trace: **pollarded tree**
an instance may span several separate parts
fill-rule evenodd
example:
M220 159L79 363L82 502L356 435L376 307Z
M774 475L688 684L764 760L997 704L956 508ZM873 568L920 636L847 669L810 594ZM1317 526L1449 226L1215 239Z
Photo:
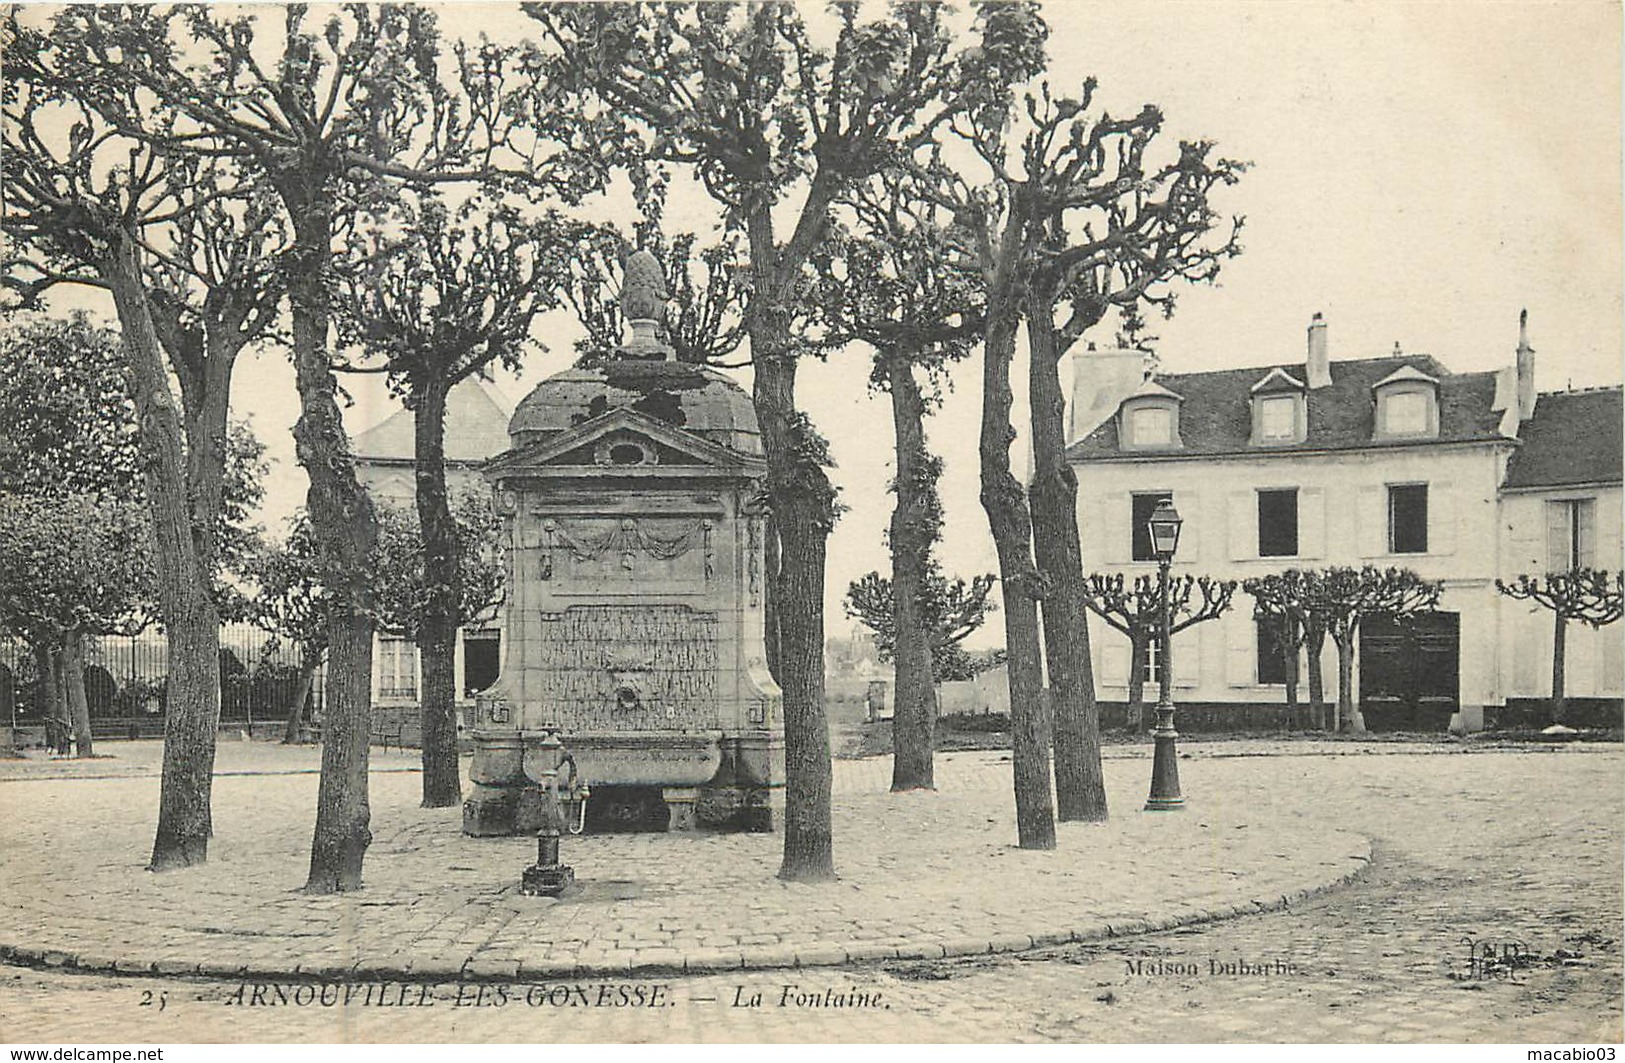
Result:
M212 829L210 802L219 691L215 563L229 439L226 416L232 367L239 351L267 333L282 296L271 257L280 231L229 157L177 156L132 133L145 122L156 122L151 101L128 77L96 78L96 69L122 66L122 44L83 29L70 12L54 17L48 32L14 13L4 26L6 83L0 150L5 188L4 227L17 253L6 261L5 284L29 304L58 283L78 283L107 289L117 309L126 346L126 384L141 425L141 467L154 536L158 601L170 647L163 784L151 865L156 871L203 861ZM170 394L171 373L181 386L179 409Z
M277 262L290 307L291 348L302 412L294 430L297 455L310 480L306 506L332 601L330 665L321 780L307 889L316 894L358 888L370 833L367 778L372 642L367 565L377 535L376 520L349 456L330 346L333 267L337 245L360 203L392 195L399 185L481 181L501 176L532 183L557 175L554 187L572 187L581 172L559 164L529 104L534 67L517 63L514 51L491 44L444 46L433 12L421 7L349 5L316 24L307 7L289 6L271 20L256 12L222 13L201 4L165 8L70 7L57 17L52 37L75 43L79 59L71 90L131 138L174 157L233 159L277 207L291 235ZM562 131L563 138L598 143L601 131L584 121ZM125 105L132 96L144 104L138 113Z
M906 174L892 170L851 189L846 199L856 218L855 232L837 231L815 258L818 277L811 292L812 316L830 347L860 340L875 351L869 386L889 394L895 438L895 474L891 487L896 500L888 532L893 574L883 589L892 611L887 651L895 663L892 791L934 788L935 690L941 674L936 646L946 644L937 633L947 617L931 614L927 598L933 582L946 583L934 570L931 552L941 533L942 515L938 486L943 464L926 446L925 413L939 405L948 366L968 356L980 331L978 275L955 264L937 209L905 190ZM863 615L860 591L875 573L850 588L847 607L872 627L880 618ZM982 592L976 620L980 623L992 578L977 577Z
M1386 615L1400 621L1415 615L1434 611L1443 589L1442 582L1426 580L1412 570L1393 568L1382 570L1368 564L1360 569L1336 566L1322 570L1318 575L1319 592L1312 608L1318 609L1324 617L1326 630L1338 649L1338 727L1364 734L1365 722L1353 695L1353 669L1360 626L1365 618L1375 615Z
M1282 658L1286 679L1286 693L1289 716L1296 721L1297 658L1300 648L1306 652L1308 671L1308 692L1314 728L1328 728L1321 658L1327 631L1327 618L1321 590L1321 575L1318 571L1290 569L1282 573L1246 579L1242 584L1242 590L1255 599L1254 614Z
M1161 599L1156 578L1143 574L1129 582L1124 575L1090 574L1084 581L1086 607L1104 620L1112 628L1127 636L1131 642L1130 671L1127 678L1129 716L1145 728L1144 680L1150 645L1160 636ZM1198 624L1219 618L1230 608L1237 581L1187 575L1169 578L1170 637ZM1162 675L1171 679L1171 647L1169 657L1158 662Z
M1552 572L1539 577L1521 573L1511 584L1496 579L1496 588L1501 594L1516 600L1530 601L1554 614L1554 631L1550 717L1553 724L1563 724L1566 712L1565 673L1567 624L1572 621L1598 628L1619 620L1625 613L1625 596L1622 592L1625 573L1575 567L1567 572Z
M340 336L387 372L390 385L414 416L415 529L421 529L418 616L397 619L396 627L410 627L421 654L422 807L449 807L462 802L455 711L454 650L466 592L459 558L461 533L447 494L444 447L446 397L457 384L496 365L518 369L523 352L534 343L531 328L536 317L554 308L575 246L565 225L553 212L532 220L498 199L474 197L453 208L433 194L408 195L373 220L337 265L342 284L333 305Z
M979 221L981 257L994 274L1008 275L1008 319L1025 318L1029 351L1029 395L1034 469L1030 495L1033 560L1042 583L1044 659L1053 696L1058 810L1062 820L1099 820L1107 817L1087 631L1075 475L1065 457L1064 407L1058 363L1088 331L1113 314L1137 324L1146 305L1173 312L1172 283L1212 281L1223 259L1238 253L1239 219L1224 228L1209 201L1214 190L1237 181L1242 166L1213 155L1211 144L1187 142L1159 155L1154 144L1163 124L1160 110L1149 105L1128 119L1093 112L1096 83L1090 78L1076 97L1053 94L1046 82L1017 109L1011 99L957 116L955 130L970 144L980 164L946 176L945 198ZM1040 48L1047 32L1035 5L1013 5L983 14L985 26ZM1003 536L1013 539L1023 521L1004 518ZM997 505L1012 506L1016 500L1007 487Z
M894 754L922 763L928 781L934 745L934 724L939 683L968 680L999 662L985 657L974 657L963 649L962 642L984 624L987 613L997 607L988 598L997 579L990 574L974 576L971 582L943 576L934 561L928 559L919 578L913 610L906 612L898 607L893 581L873 571L850 583L843 603L847 613L873 631L880 660L900 661L900 620L917 625L926 661L925 675L916 681L924 683L927 701L918 709L926 715L926 728L916 726L906 745L894 738ZM897 663L894 735L903 715L903 667ZM893 790L932 788L932 783L899 786L899 773L894 766ZM916 748L919 742L929 743L922 752Z
M568 112L581 114L583 97L592 100L590 111L644 137L649 160L690 165L709 194L724 208L726 228L742 235L748 254L746 328L754 370L753 395L768 464L767 493L780 553L774 573L779 681L784 691L787 781L783 879L820 880L834 876L830 821L831 766L823 699L823 592L826 542L836 516L835 491L826 473L828 449L796 402L796 368L803 347L794 330L806 265L828 232L834 205L845 191L929 139L961 101L958 66L948 61L950 36L940 4L896 4L880 17L862 21L856 4L834 9L834 43L824 47L790 4L531 4L524 5L541 29L551 81L569 87Z

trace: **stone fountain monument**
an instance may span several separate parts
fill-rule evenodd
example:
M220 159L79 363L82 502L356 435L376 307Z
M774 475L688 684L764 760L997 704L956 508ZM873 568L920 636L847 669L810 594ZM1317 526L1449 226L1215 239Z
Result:
M557 758L541 742L556 730L591 792L586 824L639 823L646 829L688 830L696 825L771 830L784 776L780 693L764 665L764 516L757 504L766 468L750 396L721 373L679 361L659 336L667 297L660 262L642 250L628 260L620 307L631 336L601 368L575 368L548 378L519 404L509 424L511 447L486 465L506 532L507 584L504 658L499 680L476 699L472 788L464 806L464 833L481 837L536 830L542 799L537 783Z

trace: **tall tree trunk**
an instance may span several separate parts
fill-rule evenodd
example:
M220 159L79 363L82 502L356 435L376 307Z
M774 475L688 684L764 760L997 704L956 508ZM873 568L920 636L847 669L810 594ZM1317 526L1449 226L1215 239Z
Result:
M933 754L935 721L930 638L919 604L931 549L939 528L940 511L936 501L935 473L925 449L923 422L925 405L907 358L892 354L885 363L895 430L896 471L895 488L897 499L890 526L893 601L895 686L892 792L934 788Z
M282 744L294 744L299 741L307 702L312 692L314 677L320 662L320 654L306 650L302 652L297 682L287 711Z
M1322 656L1326 634L1325 629L1318 625L1306 625L1305 632L1308 695L1310 702L1314 728L1326 730L1328 726L1322 666Z
M1149 658L1150 632L1141 630L1130 636L1131 642L1130 671L1127 682L1128 694L1128 706L1125 720L1128 730L1142 732L1148 728L1147 711L1144 702L1145 673Z
M1065 400L1058 372L1059 349L1054 329L1048 319L1029 320L1029 395L1034 467L1031 498L1035 561L1047 588L1042 603L1044 653L1051 693L1057 810L1061 821L1105 821L1108 813L1101 762L1098 706L1093 681L1078 520L1076 475L1065 457Z
M330 320L326 286L331 260L332 206L322 173L309 166L297 172L280 174L279 188L295 227L295 247L284 258L292 321L294 363L302 410L294 428L297 458L308 474L307 510L320 561L334 595L329 614L329 678L317 812L306 891L321 894L360 888L363 859L371 840L368 780L373 626L367 614L371 557L378 533L373 505L356 478L336 394L337 387L327 346Z
M1016 321L1013 309L989 320L984 346L983 406L979 440L981 481L980 500L988 519L1000 566L1011 717L1013 772L1019 846L1028 849L1054 849L1056 844L1049 755L1051 731L1047 700L1043 695L1043 675L1037 607L1043 584L1033 559L1030 517L1023 488L1011 472L1009 448L1016 435L1010 420L1013 403L1009 374L1015 343Z
M212 830L211 797L216 737L220 709L219 616L210 588L212 573L200 560L186 475L181 414L173 400L157 334L145 296L145 287L133 238L120 233L103 267L113 294L128 354L127 383L138 415L142 469L151 515L158 602L166 636L168 665L163 774L158 822L150 867L158 871L204 863Z
M752 316L750 336L755 369L753 401L759 422L768 466L768 497L779 546L778 572L770 581L777 635L778 679L782 690L785 721L786 785L784 852L778 877L792 881L822 881L834 878L830 809L832 782L829 736L824 703L824 630L823 601L827 540L833 521L834 491L821 465L822 445L795 404L796 354L790 347L786 316L768 305Z
M81 632L69 632L63 644L62 661L67 708L73 727L75 742L75 755L81 758L94 757L93 739L87 695L84 681L85 635Z
M422 668L421 719L422 808L453 807L461 804L460 764L457 743L454 657L461 595L458 530L449 505L445 475L444 432L447 385L443 379L429 379L414 387L416 505L424 549L424 578L427 589L423 612L418 621L418 643Z
M1552 673L1552 692L1550 704L1550 719L1553 724L1563 724L1566 714L1566 685L1565 681L1566 659L1566 616L1560 611L1554 610L1554 643Z

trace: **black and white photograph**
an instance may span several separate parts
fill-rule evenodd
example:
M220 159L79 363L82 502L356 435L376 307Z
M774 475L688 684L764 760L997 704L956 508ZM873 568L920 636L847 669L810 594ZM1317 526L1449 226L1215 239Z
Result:
M1505 1046L1517 1060L1612 1060L1625 1039L1625 411L1625 184L1622 180L1622 6L1615 0L961 0L12 5L0 13L0 1032L10 1060L189 1060L230 1044L379 1059L426 1044L527 1060L545 1044L1076 1044L1112 1060L1158 1045Z

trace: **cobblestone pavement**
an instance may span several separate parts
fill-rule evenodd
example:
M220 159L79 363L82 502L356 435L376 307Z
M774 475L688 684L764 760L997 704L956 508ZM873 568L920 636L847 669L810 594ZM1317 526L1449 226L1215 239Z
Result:
M158 783L154 777L0 783L0 848L50 858L8 860L0 876L9 927L0 929L0 942L49 964L170 974L339 974L355 970L443 979L803 966L1013 950L1250 911L1338 882L1364 868L1368 840L1270 802L1268 779L1246 770L1197 816L1119 815L1106 825L1063 824L1056 853L1014 849L1008 765L996 754L943 755L938 793L888 794L889 768L880 760L841 764L834 811L841 881L822 885L787 884L775 878L782 841L778 835L612 835L567 839L565 855L583 889L562 901L517 895L518 872L534 859L534 838L466 839L459 834L459 809L417 809L419 778L399 772L372 776L373 834L362 892L315 898L301 894L318 779L312 775L222 776L215 784L215 837L208 865L158 876L144 872ZM1117 760L1106 774L1117 809L1134 809L1145 784L1143 761ZM1195 786L1224 762L1191 761Z
M514 980L504 1003L488 985L482 1000L448 982L430 988L432 1007L275 1004L275 988L255 1006L251 984L6 969L0 987L0 1022L30 1040L466 1041L563 1040L1472 1041L1617 1042L1621 1039L1620 856L1625 817L1618 751L1566 751L1558 755L1272 757L1191 762L1184 776L1193 822L1205 821L1224 791L1251 807L1256 822L1294 818L1345 825L1377 839L1372 871L1345 888L1281 911L1144 936L1002 956L664 979L615 980L606 999L599 980ZM1463 939L1524 942L1533 963L1507 977L1471 978ZM660 994L658 1007L612 1007L624 986ZM1179 876L1187 865L1173 859L1138 871L1144 881ZM810 1006L832 992L867 996L862 1006ZM1130 811L1132 795L1116 782L1117 820L1148 820Z

